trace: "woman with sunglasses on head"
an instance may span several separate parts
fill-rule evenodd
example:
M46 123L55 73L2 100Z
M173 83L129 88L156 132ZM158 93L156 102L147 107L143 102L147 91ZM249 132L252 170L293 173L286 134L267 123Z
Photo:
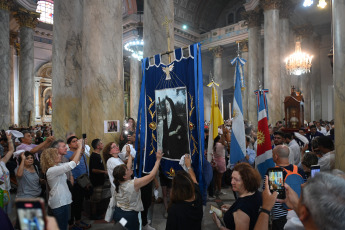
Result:
M143 204L141 198L141 193L140 189L152 181L157 173L163 154L159 149L156 154L156 161L154 166L149 175L140 178L130 179L133 173L132 166L132 157L133 156L129 155L127 165L121 164L123 165L116 166L113 172L115 188L115 192L114 194L116 201L114 216L114 219L117 223L121 218L125 218L128 222L125 226L128 230L138 230L140 227L138 213L144 210Z
M26 151L22 153L18 159L18 162L19 166L16 170L16 176L18 184L17 196L15 197L20 198L36 198L40 196L42 190L41 188L38 168L34 163L34 156L31 152L27 151Z

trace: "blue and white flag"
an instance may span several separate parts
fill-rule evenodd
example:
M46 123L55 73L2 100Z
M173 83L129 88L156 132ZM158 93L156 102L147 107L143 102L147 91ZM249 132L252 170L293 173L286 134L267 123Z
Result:
M232 66L236 62L235 73L235 90L234 94L233 107L232 112L233 110L232 131L231 135L230 156L230 164L234 164L242 160L245 156L246 151L245 136L245 132L243 114L242 102L241 87L241 79L243 79L243 74L242 67L247 61L239 57L237 57L231 61Z

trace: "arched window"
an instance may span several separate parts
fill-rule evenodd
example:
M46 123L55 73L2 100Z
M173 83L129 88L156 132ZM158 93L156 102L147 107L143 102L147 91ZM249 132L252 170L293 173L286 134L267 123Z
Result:
M232 13L228 14L227 19L227 25L235 24L234 23L234 15L235 14Z
M53 24L54 7L54 3L53 0L41 0L37 2L38 6L37 7L36 12L40 13L40 18L37 20L44 22L44 23Z
M244 19L242 17L242 12L246 11L245 10L245 9L246 8L242 7L238 9L236 13L236 23Z

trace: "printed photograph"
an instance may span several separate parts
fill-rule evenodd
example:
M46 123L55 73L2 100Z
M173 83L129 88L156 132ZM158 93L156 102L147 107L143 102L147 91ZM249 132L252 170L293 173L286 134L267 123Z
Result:
M163 158L166 158L172 160L179 160L185 154L190 152L189 144L188 125L188 118L187 91L185 87L180 87L176 88L173 88L158 90L155 91L155 95L157 119L157 148L162 150L164 154Z
M105 133L114 133L119 132L120 127L119 126L119 120L109 120L104 122L105 127L104 128Z

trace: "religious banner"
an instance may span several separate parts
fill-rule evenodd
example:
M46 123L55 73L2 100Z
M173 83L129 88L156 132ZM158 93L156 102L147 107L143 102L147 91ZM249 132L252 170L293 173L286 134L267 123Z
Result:
M142 81L139 105L137 129L135 147L138 153L135 160L137 164L138 172L136 176L141 177L141 173L149 173L152 169L156 160L156 152L161 149L164 154L161 163L161 168L165 176L169 178L174 177L175 172L182 169L179 163L182 156L187 153L191 155L193 168L198 178L202 180L201 170L204 159L204 124L203 87L200 43L188 46L185 57L181 48L173 51L174 59L171 63L167 65L162 62L160 54L154 56L154 60L145 57L142 62Z

